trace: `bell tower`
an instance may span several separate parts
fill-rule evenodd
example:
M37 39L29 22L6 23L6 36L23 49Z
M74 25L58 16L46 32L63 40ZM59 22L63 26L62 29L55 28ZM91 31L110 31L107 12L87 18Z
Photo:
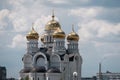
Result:
M32 55L38 51L38 43L39 35L34 29L32 25L32 30L28 33L26 37L27 39L27 53L32 54Z
M78 45L79 37L77 33L75 33L73 24L72 26L72 32L68 34L67 38L68 44L68 53L78 53L79 52Z

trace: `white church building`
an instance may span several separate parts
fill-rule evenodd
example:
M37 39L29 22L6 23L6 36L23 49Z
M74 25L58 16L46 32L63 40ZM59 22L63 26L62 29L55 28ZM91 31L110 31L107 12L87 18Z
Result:
M77 33L76 33L73 28L72 30L67 36L65 33L62 29L61 26L58 21L57 21L53 18L55 17L53 13L52 18L52 19L45 25L44 34L40 36L39 35L34 29L32 26L32 30L26 35L27 41L27 50L22 59L24 65L20 72L20 80L81 80L81 74L82 58L79 52L79 44L78 46L79 41L79 37ZM42 43L41 47L38 47L38 41L40 37ZM67 42L67 49L65 46L65 38Z

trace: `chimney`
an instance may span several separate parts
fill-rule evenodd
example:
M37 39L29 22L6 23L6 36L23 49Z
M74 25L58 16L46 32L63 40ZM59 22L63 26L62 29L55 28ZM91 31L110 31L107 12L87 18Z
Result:
M102 76L101 67L101 63L99 63L99 72L98 77L99 75L99 80L102 80Z

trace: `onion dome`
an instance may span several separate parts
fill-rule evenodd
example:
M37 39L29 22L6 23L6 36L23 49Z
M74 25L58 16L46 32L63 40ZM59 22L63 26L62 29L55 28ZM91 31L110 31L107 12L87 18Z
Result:
M57 28L61 28L59 22L55 20L54 19L55 15L54 17L54 13L53 11L52 20L48 21L48 22L45 27L45 30L56 30Z
M58 68L53 67L49 69L48 69L47 73L60 73L60 70Z
M33 39L34 39L38 40L39 36L39 34L35 31L33 27L32 26L32 30L28 33L26 37L28 40Z
M79 36L76 32L75 34L74 30L72 26L72 32L68 34L67 38L68 42L70 40L75 41L79 41Z
M65 38L65 34L62 30L61 28L57 28L57 29L53 34L53 38Z
M34 67L31 72L46 72L46 68L43 66L39 66L41 67Z

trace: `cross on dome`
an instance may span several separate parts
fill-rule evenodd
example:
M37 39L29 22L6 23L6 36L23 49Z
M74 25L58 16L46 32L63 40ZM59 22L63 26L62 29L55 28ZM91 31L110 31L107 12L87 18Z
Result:
M74 24L72 24L72 30L74 33Z
M54 15L54 8L52 11L52 19L53 21L55 16Z

